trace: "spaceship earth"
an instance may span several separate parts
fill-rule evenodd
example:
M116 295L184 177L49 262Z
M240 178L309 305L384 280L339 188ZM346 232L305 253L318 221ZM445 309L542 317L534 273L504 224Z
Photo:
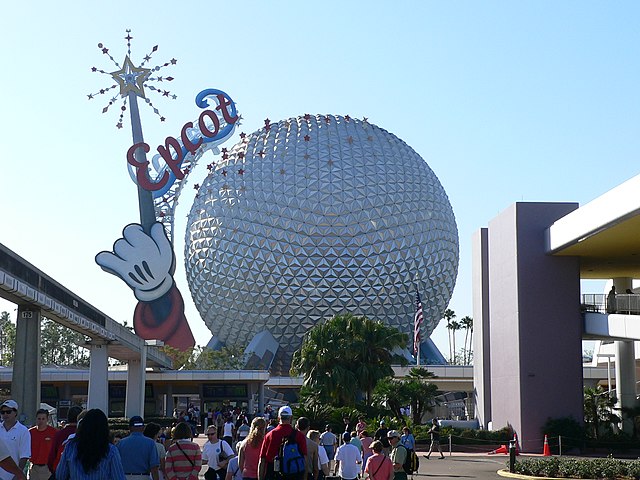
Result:
M422 339L427 338L438 324L453 292L458 268L458 236L454 214L443 187L430 167L412 148L391 133L366 121L343 116L309 114L273 123L265 119L265 127L249 135L241 134L241 141L229 150L223 149L222 157L200 186L188 218L185 245L186 276L196 307L212 333L227 344L247 345L256 334L267 329L280 344L279 355L285 364L302 342L305 332L322 320L344 312L363 315L395 327L413 337L416 290L420 292L424 315Z

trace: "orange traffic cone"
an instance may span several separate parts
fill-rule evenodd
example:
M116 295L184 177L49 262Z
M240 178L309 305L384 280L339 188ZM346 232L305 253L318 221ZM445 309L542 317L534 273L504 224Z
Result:
M544 437L543 456L552 456L552 454L551 454L547 436L546 433Z
M492 450L494 451L489 452L489 454L507 454L508 452L507 446L506 445L502 445L498 449Z

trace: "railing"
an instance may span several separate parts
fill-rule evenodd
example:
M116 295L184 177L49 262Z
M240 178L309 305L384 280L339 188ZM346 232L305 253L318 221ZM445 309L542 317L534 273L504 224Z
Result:
M582 294L581 309L585 312L608 313L631 314L640 315L640 295L632 294L617 294L613 296L606 294Z

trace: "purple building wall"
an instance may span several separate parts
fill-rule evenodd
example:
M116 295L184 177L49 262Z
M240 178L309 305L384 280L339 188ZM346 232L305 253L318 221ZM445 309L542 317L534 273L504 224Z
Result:
M542 451L543 435L542 428L547 419L571 416L581 422L583 417L582 372L580 294L579 260L574 257L555 257L546 254L546 230L552 223L578 207L576 203L515 203L489 223L488 238L489 313L489 345L484 346L490 357L491 420L494 431L510 424L518 435L522 451Z

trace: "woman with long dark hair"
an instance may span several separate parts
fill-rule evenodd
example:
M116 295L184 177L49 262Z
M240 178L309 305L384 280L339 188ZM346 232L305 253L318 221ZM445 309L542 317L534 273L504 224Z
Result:
M125 475L123 470L119 453L117 449L109 440L109 429L106 415L100 409L93 409L88 411L78 424L75 437L69 441L64 450L55 474L56 480L125 480Z

